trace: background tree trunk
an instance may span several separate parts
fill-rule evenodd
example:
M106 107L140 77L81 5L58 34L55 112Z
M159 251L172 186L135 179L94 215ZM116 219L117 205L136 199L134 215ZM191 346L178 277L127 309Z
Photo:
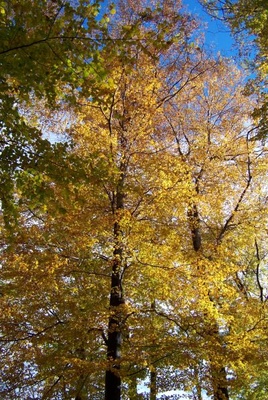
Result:
M150 372L150 400L156 400L157 391L156 382L157 375L156 371L154 367L153 366Z
M226 372L224 367L216 368L212 366L212 376L214 396L214 400L229 400L229 397L227 385ZM193 247L196 252L200 250L202 242L201 239L200 227L199 226L200 222L198 210L195 203L192 208L188 213L190 221L191 230ZM213 328L213 333L216 337L220 339L219 329L217 324L215 321L215 325Z

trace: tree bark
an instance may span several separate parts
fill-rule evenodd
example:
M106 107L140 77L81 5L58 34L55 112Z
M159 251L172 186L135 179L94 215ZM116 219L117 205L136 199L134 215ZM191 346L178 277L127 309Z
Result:
M156 378L157 376L156 371L153 367L150 372L150 400L156 400L157 391L156 382Z
M122 334L120 330L120 311L118 308L124 301L122 296L120 272L119 267L120 260L117 260L116 256L120 254L120 249L115 249L114 254L115 258L113 264L111 283L110 304L110 308L112 312L112 316L109 318L107 348L107 358L110 364L109 368L106 372L105 387L105 400L120 400L121 396L121 387L120 368L121 346Z
M202 400L202 388L200 382L199 374L198 372L198 368L194 368L194 372L196 379L195 394L197 395L193 398L197 400Z
M224 367L220 367L219 369L212 371L213 388L214 396L214 400L229 400L228 388L227 385L226 372ZM202 242L201 238L200 227L200 220L198 210L195 203L192 208L188 211L188 215L190 222L192 238L193 249L197 252L200 250ZM213 330L215 331L215 335L220 338L218 326L215 320L215 326Z
M122 311L120 306L124 303L121 274L122 276L122 258L123 254L122 235L120 224L120 213L124 208L124 176L125 165L121 163L120 167L121 171L121 175L117 186L117 190L115 198L115 202L112 206L115 214L114 233L115 246L114 247L112 269L110 299L110 310L111 314L109 320L108 327L107 350L107 359L109 363L109 367L106 371L105 382L105 400L120 400L121 396L121 388L120 365L121 350L122 334L121 329Z
M201 246L201 237L199 224L200 224L199 214L198 213L197 206L194 204L190 210L188 210L188 215L190 223L191 228L192 242L194 250L197 252L200 250Z

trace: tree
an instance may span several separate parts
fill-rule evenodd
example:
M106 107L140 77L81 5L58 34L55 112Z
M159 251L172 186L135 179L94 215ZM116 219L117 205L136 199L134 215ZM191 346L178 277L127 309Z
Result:
M191 392L200 399L203 391L218 400L236 394L257 381L256 376L261 370L265 376L266 353L261 357L262 345L266 338L266 294L265 278L267 213L266 209L267 189L263 182L267 172L267 148L260 142L252 139L252 123L250 116L254 104L242 94L241 76L231 63L207 59L198 47L187 46L192 27L186 17L173 13L179 10L179 2L164 3L162 8L149 13L146 3L136 2L117 16L118 35L120 17L127 36L131 28L133 38L125 43L123 51L116 49L111 56L102 53L108 73L99 84L94 97L79 95L77 99L79 106L68 132L71 143L65 168L61 168L61 178L46 175L46 186L52 193L42 205L28 195L22 198L18 205L19 228L10 243L4 229L1 235L1 339L3 356L1 360L1 398L102 399L138 398L137 382L151 376L151 397L173 388ZM164 23L164 40L156 45ZM181 32L181 37L166 43Z
M120 396L119 378L116 370L120 368L119 347L121 328L125 314L122 290L122 275L126 267L125 261L128 257L125 253L122 234L128 219L129 210L125 211L124 198L126 194L125 181L126 170L125 151L126 141L135 145L135 135L139 135L140 146L144 140L143 124L150 125L151 118L146 119L144 123L140 120L149 113L154 94L152 84L142 85L141 93L135 93L127 78L129 73L126 54L119 53L111 65L115 70L108 85L105 79L100 82L99 90L92 100L85 99L94 113L93 128L95 123L98 129L86 154L83 154L83 147L80 143L85 134L75 141L80 159L85 157L83 166L87 166L89 160L90 171L85 170L80 180L81 188L69 181L47 177L47 185L54 195L46 201L44 210L36 204L32 204L29 198L24 199L19 203L21 219L20 229L11 247L3 254L3 261L7 269L4 282L8 281L9 274L16 293L24 276L28 276L27 296L20 301L20 311L18 315L16 301L8 300L3 315L13 314L13 325L18 328L11 332L9 323L3 327L3 343L14 343L13 351L7 353L11 372L5 371L3 377L4 383L3 394L12 393L20 397L32 390L45 396L83 396L83 391L87 391L90 385L88 381L89 370L83 373L83 362L88 363L87 356L90 352L88 342L88 332L97 333L93 343L101 341L108 346L108 359L106 396ZM70 200L76 195L80 198L82 189L82 203L85 182L91 186L91 175L95 176L93 194L86 193L86 202L90 202L97 195L101 215L108 208L108 220L101 225L101 231L96 234L98 243L106 223L108 233L103 244L104 250L99 260L110 260L113 266L110 299L109 327L107 337L104 333L104 328L97 323L85 330L87 339L77 346L75 342L75 329L70 326L78 319L76 309L70 307L65 315L63 298L68 298L67 294L73 292L74 282L60 260L67 258L71 264L76 263L81 258L74 255L77 247L82 252L82 240L80 234L75 236L80 241L72 247L67 234L62 241L57 229L57 235L53 237L53 221L58 212L55 206L59 202L61 211L68 213L68 218L64 225L73 231L73 212L65 205L68 190ZM158 57L162 48L166 51L173 43L173 32L177 33L183 31L180 27L186 25L186 19L182 19L175 12L176 6L175 2L171 8L156 8L151 15L146 7L146 16L141 5L136 12L136 18L130 27L133 33L124 27L129 45L126 49L131 54L140 59L144 52L153 65L143 70L154 80L154 57ZM41 275L33 277L31 269L25 268L25 274L18 277L12 275L12 265L17 264L19 269L31 264L29 248L24 242L24 237L30 239L35 265L44 264L43 256L48 255L48 265L53 264L51 280L47 279L49 292L44 288L47 300L37 298L34 294L36 282L43 282ZM141 107L137 116L138 130L125 139L125 125L130 123L128 113L135 115L138 95L145 94L144 101L139 100ZM27 352L27 346L32 349L31 338L38 339L47 333L54 336L41 345L41 353ZM68 333L60 351L56 343L59 329L66 325L67 320ZM61 269L60 280L66 291L64 295L55 297L57 290L56 276L53 271ZM36 309L30 316L28 308L23 306L23 300L27 301L31 296ZM142 30L142 38L135 37L141 33L135 28L143 19L145 28L149 21L149 28ZM92 272L93 276L108 276L97 264ZM48 360L55 351L58 356L53 368ZM99 166L97 157L105 150L107 155ZM107 315L107 311L98 311L98 317L102 322ZM104 123L104 143L99 141L99 137ZM67 362L61 357L63 353L75 361ZM83 224L85 216L80 212L78 220ZM175 47L184 48L184 42L180 41ZM41 328L39 316L45 312ZM28 322L26 326L18 322L21 318ZM14 366L15 356L22 361ZM111 127L109 112L114 113ZM87 260L95 260L94 251ZM18 259L13 258L15 248L17 249ZM136 208L141 198L135 199L134 204ZM142 81L141 71L138 71L138 80ZM64 252L71 247L71 255ZM67 385L65 381L65 374L69 375ZM129 98L125 104L126 89ZM108 190L103 184L103 179L108 185ZM14 377L17 383L14 390ZM133 83L135 73L130 79ZM87 219L95 218L90 214ZM146 146L151 146L150 142L146 142ZM105 246L110 240L111 246ZM26 390L23 384L27 381ZM111 129L117 133L112 135ZM104 354L100 349L100 357ZM158 110L155 103L154 111ZM87 130L92 126L88 123ZM85 323L80 325L85 329ZM24 247L29 251L23 252ZM93 305L90 309L98 308ZM132 164L133 169L138 168ZM134 36L132 41L130 34ZM173 24L177 21L178 26ZM154 43L158 44L153 48Z
M264 74L267 74L267 69L266 50L268 46L268 38L266 28L265 30L267 19L267 6L265 1L259 0L247 1L240 1L225 0L221 1L213 0L204 0L202 2L207 8L210 13L215 16L218 17L228 23L235 34L246 32L253 36L254 42L258 49L260 60L263 64L262 66Z
M98 65L98 50L106 31L105 24L97 18L100 8L100 1L95 1L90 4L82 1L74 2L28 0L21 2L16 0L12 1L2 1L0 5L1 21L0 25L1 41L0 53L1 63L0 71L1 79L1 104L0 109L1 123L0 127L1 143L1 202L7 225L12 229L16 215L15 187L28 177L29 185L38 186L37 181L41 182L43 173L51 174L48 169L39 169L35 166L41 163L43 168L54 160L62 157L66 146L54 146L42 137L42 133L36 124L31 124L25 116L25 107L28 114L32 103L42 101L43 107L59 108L59 102L73 102L74 98L73 93L82 83L90 64ZM47 158L46 162L42 161Z
M201 0L207 11L213 16L222 20L228 24L239 43L242 53L249 64L251 71L255 75L255 79L248 84L248 89L251 95L253 91L260 94L260 105L255 111L255 115L261 118L261 124L262 128L260 132L261 135L267 135L267 96L266 91L268 71L267 52L268 45L267 22L267 6L266 1L260 0L240 0L236 1L228 0Z
M165 112L168 126L165 130L177 145L177 153L190 168L195 194L189 200L186 210L188 218L188 236L186 231L182 237L192 240L183 246L185 256L177 273L179 277L188 276L187 284L180 277L179 289L183 292L184 298L174 289L169 296L169 309L164 314L192 339L193 347L188 347L193 369L198 368L202 377L202 386L217 399L227 398L238 388L245 385L247 378L254 381L256 377L251 368L256 361L258 372L266 367L261 367L257 359L262 347L261 340L257 346L259 332L252 327L260 326L265 319L263 288L263 279L260 286L257 278L260 274L256 265L255 235L265 236L263 213L266 207L261 194L259 167L266 164L266 149L251 139L252 128L249 124L251 106L242 94L243 86L239 85L239 73L230 64L220 63L216 68L195 81L195 87L187 89L169 105ZM236 340L241 334L248 345L242 348ZM243 312L240 307L247 309L242 329L241 320ZM250 358L251 366L246 363ZM209 377L207 385L205 376ZM258 356L253 363L254 355ZM191 296L189 285L193 292ZM190 254L191 245L193 250Z

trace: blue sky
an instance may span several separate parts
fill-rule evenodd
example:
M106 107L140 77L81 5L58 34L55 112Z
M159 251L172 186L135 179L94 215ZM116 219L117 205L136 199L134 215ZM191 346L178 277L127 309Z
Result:
M207 30L204 29L206 40L206 47L211 50L216 55L219 51L222 56L229 57L235 57L237 53L234 45L235 43L227 27L220 21L216 20L212 18L205 12L203 7L200 4L198 0L181 0L184 7L206 25L207 23ZM102 6L104 11L110 1L109 0L103 0ZM117 1L113 0L115 3Z
M205 35L205 42L207 47L211 49L215 53L220 52L223 56L230 57L234 57L237 53L235 49L235 44L233 39L227 27L220 21L216 20L212 18L204 11L203 7L199 4L198 0L183 0L183 4L187 7L188 10L196 16L202 21L207 24L207 27Z

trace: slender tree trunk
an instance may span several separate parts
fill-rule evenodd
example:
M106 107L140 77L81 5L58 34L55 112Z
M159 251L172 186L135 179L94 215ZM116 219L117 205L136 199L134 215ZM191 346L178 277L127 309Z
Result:
M157 387L156 383L157 377L156 369L153 364L152 364L150 368L150 400L156 400L157 391ZM156 306L156 302L155 299L154 299L151 304L151 309L154 310L155 310ZM153 341L153 345L155 343L154 339ZM154 330L154 325L153 328Z
M198 368L194 368L194 372L196 380L195 392L196 396L194 398L197 400L202 400L202 388L200 384L200 381Z
M152 367L152 368L150 372L150 400L156 400L157 392L156 380L157 376L156 370Z
M226 372L224 367L216 368L212 366L212 376L214 396L214 400L229 400L228 387L227 385ZM190 223L191 229L193 247L196 252L200 250L202 242L201 239L200 226L200 222L198 210L195 203L190 211L189 209L188 215ZM219 330L217 324L215 320L215 326L213 330L215 335L220 339Z
M197 400L202 400L202 393L201 388L199 384L197 384L196 389L196 396Z

